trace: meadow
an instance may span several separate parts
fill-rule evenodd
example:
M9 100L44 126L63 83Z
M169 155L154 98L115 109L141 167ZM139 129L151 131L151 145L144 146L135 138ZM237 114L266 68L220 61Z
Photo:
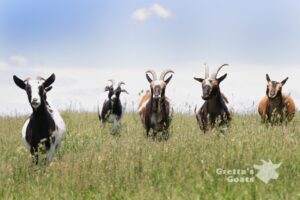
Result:
M294 120L287 126L267 126L261 123L259 116L255 114L241 115L235 115L229 130L224 132L217 129L210 131L206 134L201 133L193 115L175 113L170 130L170 137L168 141L159 141L146 138L144 130L136 113L126 113L122 123L122 128L119 135L110 135L111 126L100 128L97 113L65 111L61 113L68 129L67 135L62 145L55 155L54 160L50 165L32 165L30 154L23 146L21 138L21 128L27 116L0 117L0 199L300 199L300 117L298 113ZM262 159L282 164L277 170L279 176L277 180L271 180L267 185L253 175L254 182L248 183L232 183L228 182L225 175L219 175L215 172L218 168L225 169L242 169L253 168L254 164L261 164Z

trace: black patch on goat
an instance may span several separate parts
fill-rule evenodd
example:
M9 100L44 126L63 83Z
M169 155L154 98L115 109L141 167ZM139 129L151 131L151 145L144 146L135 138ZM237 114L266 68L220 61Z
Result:
M25 138L27 142L30 146L30 153L34 156L36 164L38 163L38 153L37 155L38 149L40 143L43 142L46 150L50 149L51 142L54 143L55 139L52 134L56 129L56 125L53 119L49 110L49 105L46 99L46 91L50 91L52 87L50 85L55 81L55 76L53 73L44 83L39 86L39 94L41 101L40 106L36 109L33 108L33 112L31 115L26 129ZM13 78L16 85L25 90L28 96L29 103L31 101L32 94L31 90L31 86L27 84L16 76L14 74Z
M228 101L226 97L221 93L219 85L227 76L227 73L220 77L216 78L218 73L222 67L227 65L226 63L218 68L216 72L212 74L209 79L209 70L207 66L205 69L205 79L199 78L193 78L198 81L202 84L203 95L201 99L205 100L204 104L201 107L198 112L195 110L196 114L196 118L201 129L205 132L208 130L208 126L214 127L218 118L220 119L219 125L227 124L231 119L230 113L228 109L226 104ZM206 82L209 81L209 83Z
M108 96L108 100L103 103L102 111L101 112L101 116L99 116L100 121L102 119L103 122L106 122L110 115L113 114L117 116L117 120L119 120L121 117L123 113L122 106L120 99L120 96L121 92L127 92L126 90L122 90L121 87L118 87L114 90L112 86L109 86L104 90L109 91ZM116 96L113 100L112 97L114 95Z
M30 117L30 120L26 130L26 141L30 144L31 148L30 150L32 155L34 155L37 151L38 153L38 146L41 141L41 140L45 139L45 142L44 142L46 150L49 150L51 142L55 142L52 140L52 134L55 130L56 128L55 123L51 115L48 110L47 105L45 101L44 100L40 106L39 106L37 110L34 111Z

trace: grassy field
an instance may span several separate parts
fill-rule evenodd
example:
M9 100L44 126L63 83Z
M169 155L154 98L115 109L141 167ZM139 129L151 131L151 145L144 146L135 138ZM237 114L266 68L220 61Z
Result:
M256 115L235 115L230 130L223 134L215 129L204 135L200 132L194 116L175 114L170 131L170 139L166 142L153 141L145 138L145 134L137 114L125 114L120 135L114 136L110 134L110 125L101 130L96 113L74 112L67 111L62 113L68 129L67 135L61 147L55 155L54 162L47 166L41 164L37 166L32 164L30 154L23 146L20 131L26 117L0 117L0 199L162 199L300 199L300 118L298 114L293 122L287 126L268 127L260 123L260 118ZM261 159L270 160L274 163L282 162L281 168L276 169L280 177L276 180L271 180L267 185L256 177L254 183L229 183L226 179L227 175L219 175L215 172L218 168L225 169L242 169L253 168L253 164L261 164Z

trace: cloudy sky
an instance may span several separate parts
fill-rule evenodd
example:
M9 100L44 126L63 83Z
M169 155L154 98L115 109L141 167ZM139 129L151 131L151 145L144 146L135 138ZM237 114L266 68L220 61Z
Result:
M224 63L231 64L219 74L228 73L228 78L221 84L221 89L228 97L233 107L239 111L253 109L265 92L266 85L265 74L269 73L271 78L280 82L288 75L289 79L283 90L291 94L299 108L300 92L298 81L300 74L300 2L291 0L282 1L272 0L259 1L219 0L210 1L194 0L181 1L173 0L151 1L133 0L105 1L87 0L83 1L75 0L46 0L42 1L28 0L1 0L0 5L0 83L1 99L0 114L28 113L30 109L25 93L16 87L12 80L13 73L22 78L40 75L47 77L53 72L58 76L50 95L54 104L61 109L69 107L87 110L95 110L98 101L102 101L103 89L108 79L124 80L130 95L125 95L128 103L132 108L136 107L139 91L149 88L144 73L148 68L154 68L159 72L166 68L172 68L175 73L166 93L171 97L177 110L187 110L189 105L193 107L202 103L200 85L191 78L195 76L204 76L203 62L207 62L212 69Z

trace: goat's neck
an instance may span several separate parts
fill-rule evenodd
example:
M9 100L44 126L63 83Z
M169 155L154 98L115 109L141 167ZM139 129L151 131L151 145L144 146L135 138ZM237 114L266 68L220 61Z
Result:
M159 98L161 99L155 100L152 98L151 99L151 106L152 112L157 113L161 112L163 103L164 103L164 97Z
M218 88L218 90L215 95L211 97L208 101L208 110L211 112L215 111L216 109L220 104L220 102L222 99L220 90Z
M273 99L269 99L269 102L271 109L280 108L283 106L283 98L281 94L278 95L278 96Z
M50 115L48 108L48 104L44 99L43 101L42 99L41 104L36 110L34 108L33 111L33 116L37 118L35 119L42 120L47 120Z

